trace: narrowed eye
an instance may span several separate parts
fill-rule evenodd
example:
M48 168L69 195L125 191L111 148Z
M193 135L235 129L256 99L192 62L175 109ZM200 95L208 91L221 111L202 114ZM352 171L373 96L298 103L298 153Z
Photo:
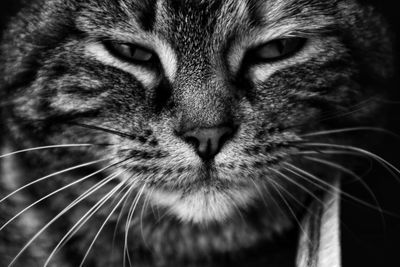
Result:
M293 55L297 52L305 45L306 39L304 38L286 38L282 39L279 39L271 41L258 47L254 49L252 55L255 60L260 61L274 61L283 59L289 57Z
M105 42L105 45L108 50L115 56L123 59L124 60L132 61L134 63L138 64L142 64L151 63L156 57L154 53L147 49L139 46L138 45L123 43L114 42L110 41L111 42Z

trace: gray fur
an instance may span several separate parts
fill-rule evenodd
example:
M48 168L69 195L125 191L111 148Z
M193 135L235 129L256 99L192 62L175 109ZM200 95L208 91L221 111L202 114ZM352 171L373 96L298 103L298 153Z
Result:
M249 250L262 246L274 248L281 236L290 231L297 222L271 183L277 183L294 196L285 199L300 218L303 213L301 204L305 204L309 195L290 182L283 179L269 169L282 170L282 162L300 163L304 167L310 167L295 154L302 134L312 131L367 124L379 107L375 101L340 119L323 119L351 111L354 107L375 95L383 95L382 86L391 72L391 44L385 23L373 9L351 0L324 1L256 0L197 1L181 0L152 1L54 0L32 0L9 23L1 42L0 94L5 143L15 150L43 145L77 143L106 144L87 148L67 148L31 152L14 157L22 174L17 186L21 186L49 173L93 160L112 157L112 163L131 157L120 169L130 170L131 178L137 181L136 192L145 184L147 195L153 190L180 191L185 197L201 191L213 197L215 192L224 192L235 204L240 203L237 192L251 187L254 194L248 202L221 220L194 222L182 220L168 208L155 204L149 195L141 199L130 228L129 251L135 266L222 266L221 258L233 262L245 258ZM250 69L232 73L226 57L233 45L242 42L250 30L276 27L295 24L290 34L319 40L322 47L318 57L280 69L264 82L255 82L249 75ZM162 79L154 86L146 87L132 75L102 63L85 53L85 44L92 41L121 38L121 32L130 37L151 33L170 45L177 57L176 76L171 80L164 75L162 69L157 73ZM194 128L227 124L235 124L239 131L222 152L225 160L217 162L210 179L202 179L204 170L197 166L193 149L176 134ZM116 183L111 183L69 212L44 235L46 244L39 256L29 250L15 266L35 266L43 263L51 250L74 223ZM87 258L87 266L122 266L125 223L117 225L118 213L115 213ZM107 203L54 258L53 266L78 266L88 246L111 209ZM61 193L33 209L46 222L106 174L102 174ZM24 191L25 198L31 202L102 167L63 174ZM0 236L8 240L9 246L0 245L0 265L5 267L29 236L15 223L1 232ZM16 203L1 203L1 223L10 217ZM278 264L287 255L283 252L267 254L264 263ZM2 174L0 185L1 197L14 189L1 185L7 172ZM120 135L83 127L82 124L110 129ZM323 169L315 168L328 183L333 177ZM293 176L294 181L313 191L313 185ZM116 238L113 258L110 254L115 226ZM122 214L122 223L128 215L126 208ZM135 193L128 199L133 201Z

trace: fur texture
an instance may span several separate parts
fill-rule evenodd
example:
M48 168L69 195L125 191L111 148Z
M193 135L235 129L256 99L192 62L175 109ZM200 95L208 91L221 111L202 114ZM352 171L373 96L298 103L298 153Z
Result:
M0 90L4 144L10 151L39 146L66 144L91 144L87 146L45 149L23 153L12 158L14 168L4 168L0 183L1 196L48 174L88 162L104 160L95 164L63 173L34 185L23 191L23 200L13 196L0 205L2 223L12 217L11 213L71 183L77 183L45 199L29 210L36 219L26 219L31 225L24 225L22 216L0 232L9 245L0 247L0 266L7 266L26 241L73 201L98 183L107 182L62 216L35 242L15 262L16 266L36 266L30 262L44 263L52 250L73 225L94 205L115 188L115 192L51 259L50 266L78 266L103 222L107 222L85 261L88 266L120 266L128 261L127 254L136 266L219 266L247 259L249 255L264 255L262 263L291 265L295 244L282 242L296 226L310 200L321 191L321 183L309 182L294 166L311 171L323 181L322 189L336 176L336 172L323 165L305 159L300 153L320 151L309 142L320 142L345 145L357 141L329 136L305 138L305 133L371 124L371 118L379 109L378 99L385 94L381 89L391 70L391 44L385 24L372 8L351 0L309 1L278 0L260 1L119 0L115 1L91 0L35 0L29 2L9 24L1 41ZM181 134L192 129L214 127L231 124L235 132L211 163L205 164L197 155L192 146L182 139ZM303 47L288 58L272 62L252 64L246 59L249 51L273 39L298 37L306 39ZM156 63L144 66L122 60L111 53L105 45L108 40L141 45L157 55ZM6 185L7 176L13 175L13 183ZM115 179L104 178L115 173ZM86 179L81 178L98 171ZM263 253L256 253L261 246Z

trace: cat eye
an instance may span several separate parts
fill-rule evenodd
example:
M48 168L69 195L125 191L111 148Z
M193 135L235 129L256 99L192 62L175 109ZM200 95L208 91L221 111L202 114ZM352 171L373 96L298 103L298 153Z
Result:
M269 42L260 46L259 46L252 50L252 58L257 61L266 62L275 61L283 59L289 57L293 55L297 52L305 45L306 39L304 38L300 38L294 37L296 38L289 38L277 39Z
M139 46L137 45L124 43L114 42L110 41L105 43L106 48L115 56L116 56L124 60L130 61L137 64L142 64L151 63L156 57L154 53L147 49Z

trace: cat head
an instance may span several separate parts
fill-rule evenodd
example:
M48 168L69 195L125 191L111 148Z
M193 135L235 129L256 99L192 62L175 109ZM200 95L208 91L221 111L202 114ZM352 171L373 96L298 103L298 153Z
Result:
M391 66L391 46L385 22L370 8L349 0L326 1L258 0L196 1L150 1L38 0L31 3L11 23L3 38L1 60L2 96L9 105L4 111L10 134L23 144L92 144L81 152L79 158L108 159L120 173L119 178L146 194L153 205L165 208L179 219L196 223L221 222L234 216L238 210L244 212L262 204L270 213L273 221L286 202L296 204L293 199L304 201L315 186L300 169L308 164L300 154L305 150L310 153L316 150L306 137L307 133L363 124L377 107L376 97L384 94L382 84L389 74ZM78 159L66 153L57 160L64 164ZM325 170L320 178L328 184L332 171Z

